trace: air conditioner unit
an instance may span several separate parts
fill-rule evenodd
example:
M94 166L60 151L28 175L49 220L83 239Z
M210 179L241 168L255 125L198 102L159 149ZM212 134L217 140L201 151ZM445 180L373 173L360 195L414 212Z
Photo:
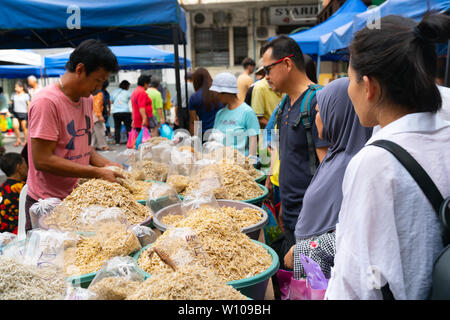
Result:
M256 28L256 40L261 41L266 41L269 37L269 31L267 27L263 26L260 26Z
M209 27L212 23L213 25L213 16L211 12L197 11L199 12L194 12L192 16L193 18L193 25L196 27Z

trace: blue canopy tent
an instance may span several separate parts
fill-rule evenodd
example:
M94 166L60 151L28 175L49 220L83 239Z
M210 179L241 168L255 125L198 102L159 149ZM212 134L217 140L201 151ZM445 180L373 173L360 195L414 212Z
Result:
M289 35L291 37L298 43L304 53L317 56L317 74L319 77L320 67L320 61L323 59L327 60L326 57L321 57L319 50L320 36L324 35L337 28L353 20L356 14L366 11L367 9L366 5L360 0L347 0L340 9L335 12L331 17L322 23L304 31L295 34ZM337 60L332 58L328 60Z
M75 2L66 0L2 0L2 19L0 19L0 48L4 49L39 48L48 48L75 47L85 40L94 38L102 41L111 46L128 45L174 44L177 96L179 104L181 103L180 68L178 44L186 45L186 20L184 11L179 5L177 0L132 0L122 1L100 0L79 0Z
M420 21L426 12L430 11L445 12L450 9L450 0L388 0L381 5L356 15L353 20L331 32L322 36L320 40L319 51L321 55L332 53L337 50L348 47L352 40L355 33L363 28L367 25L370 24L376 27L376 19L389 15L399 15ZM439 48L440 52L442 52L442 48Z
M125 70L146 69L152 69L175 68L175 56L173 53L162 50L150 45L137 45L135 46L111 46L109 47L116 56L120 68ZM63 69L69 59L71 52L65 52L47 56L44 59L45 70L53 68ZM180 63L184 65L184 58L180 58ZM191 66L189 58L187 59L187 66Z
M17 78L25 78L31 75L33 75L38 78L43 77L44 75L44 71L42 66L26 65L2 65L0 68L0 78L8 78L12 79ZM64 73L64 69L55 69L51 68L46 70L45 76L50 77L58 77Z

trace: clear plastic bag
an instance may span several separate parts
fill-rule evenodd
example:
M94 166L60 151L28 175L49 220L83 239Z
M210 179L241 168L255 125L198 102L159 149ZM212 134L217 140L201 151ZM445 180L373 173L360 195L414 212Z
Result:
M0 248L0 251L2 256L12 258L21 263L23 262L23 258L25 247L25 240L20 240L16 239L12 241L8 244L3 247Z
M66 247L74 245L79 240L79 236L75 233L71 232L64 232L52 229L48 230L34 229L27 233L27 237L25 242L25 246L23 256L23 263L25 264L34 265L42 269L52 270L56 273L61 272L64 268L64 251Z
M87 289L79 287L80 286L75 286L69 285L71 286L68 286L64 300L97 300L99 296L95 293Z
M153 213L155 213L164 208L170 205L176 204L180 204L181 200L177 192L169 185L165 183L153 183L148 192L148 198L146 202L147 207L151 209Z
M148 161L153 159L152 156L152 150L153 144L151 143L141 143L143 144L139 145L138 152L139 162L141 163L144 161Z
M79 220L83 229L89 231L93 230L101 224L109 222L117 222L126 225L130 224L129 223L125 214L120 208L114 207L107 208L102 206L96 205L91 205L81 211Z
M116 153L115 162L119 163L127 167L134 167L139 163L139 159L138 155L139 155L138 151L134 149L127 149L123 151L117 154Z
M157 236L155 232L150 228L145 226L140 225L136 225L132 227L132 230L135 235L138 239L142 247L144 247L155 242L157 238Z
M193 153L188 150L181 151L176 148L172 148L168 176L174 175L189 176L192 172L194 162L194 158Z
M0 234L0 248L1 248L11 243L15 240L17 239L17 235L9 232L3 232L1 233Z
M173 141L175 145L184 146L186 142L191 136L189 132L187 130L183 129L176 129L174 133Z
M183 212L186 217L189 216L190 212L193 210L199 209L207 207L215 209L220 210L220 207L212 191L204 184L203 188L197 189L192 191L185 196L181 206Z
M206 267L206 266L210 265L210 259L203 247L195 232L190 228L176 228L170 227L167 231L167 236L159 242L158 246L151 247L150 251L150 255L156 254L170 267L175 271L180 268L186 265L198 264Z
M90 284L88 290L95 293L97 295L97 299L104 300L124 300L129 295L135 292L140 284L145 280L145 276L139 271L139 268L135 260L130 257L115 257L103 263L102 267Z
M170 160L170 154L172 147L172 143L166 142L162 142L158 144L153 146L152 145L151 151L152 155L152 159L153 161L162 163L169 164Z
M30 207L29 211L30 215L31 224L33 229L40 228L39 222L40 218L41 218L49 214L62 202L60 199L56 198L48 198L46 199L40 199Z

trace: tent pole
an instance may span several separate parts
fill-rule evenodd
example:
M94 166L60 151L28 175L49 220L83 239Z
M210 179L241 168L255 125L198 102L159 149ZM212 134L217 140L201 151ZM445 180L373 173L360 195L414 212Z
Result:
M320 67L321 61L321 57L322 56L318 55L317 62L317 82L319 83Z
M176 25L173 25L172 29L173 33L174 50L175 58L175 74L176 80L177 100L177 106L181 106L181 94L180 73L179 52L178 45L179 41L179 37L178 30Z
M185 77L184 81L185 85L185 94L186 100L185 98L186 107L187 109L188 99L188 91L187 78L186 80L187 74L187 56L186 43L183 44L184 56L184 65Z
M446 87L450 87L450 61L449 63L450 55L450 39L448 42L447 58L446 61L446 66L445 81L445 85Z

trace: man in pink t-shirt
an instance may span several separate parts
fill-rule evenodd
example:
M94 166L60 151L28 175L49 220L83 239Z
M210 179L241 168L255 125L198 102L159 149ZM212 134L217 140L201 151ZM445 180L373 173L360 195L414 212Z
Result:
M153 116L152 101L149 97L146 91L149 87L151 79L151 76L145 75L141 75L138 79L137 83L138 85L131 95L132 111L132 127L140 131L143 126L149 128L152 136L158 136L157 123Z
M25 230L31 229L31 223L29 215L29 207L40 199L53 197L62 199L69 195L77 184L79 178L99 178L114 182L122 175L103 167L112 166L122 166L111 162L97 153L91 146L93 123L93 102L92 93L100 89L104 81L108 78L110 73L119 71L116 58L109 48L101 42L96 40L85 40L72 53L66 67L66 71L56 84L51 84L40 91L32 100L29 113L29 128L28 145L29 169L27 182L28 190L25 208L27 219Z

